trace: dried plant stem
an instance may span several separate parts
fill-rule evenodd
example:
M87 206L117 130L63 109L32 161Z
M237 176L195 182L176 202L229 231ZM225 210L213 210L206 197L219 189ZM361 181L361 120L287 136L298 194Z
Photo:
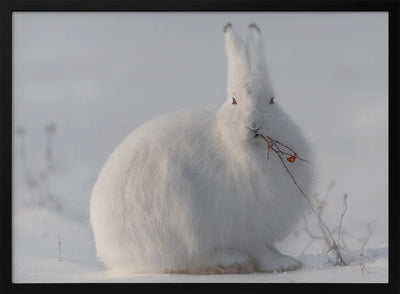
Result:
M327 244L328 242L326 235L323 236L323 237L315 235L315 234L311 232L308 226L308 223L307 218L308 217L304 216L305 227L304 228L305 232L307 233L310 238L310 240L308 243L301 252L300 255L303 255L315 240L322 240L326 241Z
M297 160L298 159L305 162L308 162L308 160L306 160L298 156L296 152L291 148L277 140L275 140L268 136L266 138L265 136L261 134L257 134L257 136L260 136L268 146L268 151L272 150L273 151L278 154L282 155L295 156ZM292 154L289 153L282 150L281 150L279 146L282 146L286 148L292 152Z
M281 155L287 155L292 156L305 162L309 162L307 160L300 158L294 150L278 141L271 138L267 136L266 138L263 134L258 134L259 137L267 144L268 148L268 152L273 151L277 155L286 171L302 195L306 200L308 205L315 216L316 216L322 231L325 236L328 236L327 241L330 247L330 250L334 251L336 255L336 265L347 265L340 251L339 246L328 227L315 209L313 205L309 196L304 192L295 179L293 175L290 171ZM283 146L292 152L294 154L290 154L280 149L279 145ZM342 213L341 222L343 217L344 213ZM269 154L267 158L269 160Z
M344 194L343 200L344 202L343 209L340 219L338 235L338 238L337 243L340 244L341 231L343 218L346 212L348 207L347 204L347 196L348 198L347 194Z
M61 262L62 260L62 242L59 235L57 235L58 251L59 255L58 253L58 261Z
M40 206L42 207L48 205L50 201L54 205L55 203L53 195L50 192L50 180L55 170L54 166L53 153L53 137L56 131L56 126L54 123L50 123L45 127L46 135L47 143L46 141L45 158L44 166L43 166L38 174L31 174L28 168L28 164L26 156L26 148L25 129L21 127L15 129L16 135L20 137L20 149L18 154L21 160L23 176L30 195L32 200Z
M364 250L365 246L371 237L372 236L372 232L371 225L369 224L367 225L368 229L368 235L362 243L361 251L360 256L360 267L363 275L364 275L369 272L365 264L365 259L369 259L364 255Z
M35 189L38 185L37 181L30 175L26 158L25 137L25 129L23 128L18 128L16 129L16 133L20 138L20 149L18 153L19 157L21 158L23 177L26 184L26 186L31 197L31 199L35 199Z
M332 180L331 182L327 189L324 199L322 200L323 204L326 204L327 202L328 196L329 198L329 193L335 184L334 180L333 182ZM321 212L322 214L322 211Z

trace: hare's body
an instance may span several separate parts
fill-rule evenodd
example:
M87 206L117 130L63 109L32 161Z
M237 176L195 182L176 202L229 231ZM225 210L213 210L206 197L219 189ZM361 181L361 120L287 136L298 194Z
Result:
M91 220L94 232L98 257L110 268L133 272L166 272L211 273L285 270L299 268L299 263L290 257L280 254L274 246L275 242L284 237L304 211L306 203L277 157L266 158L266 146L247 125L243 128L231 122L231 104L229 99L217 113L203 111L174 113L162 116L147 123L137 129L113 152L103 169L93 190L91 206ZM253 129L264 130L270 136L290 146L303 156L307 158L309 149L299 130L284 114L277 104L265 120L261 114L262 126ZM307 192L310 187L310 165L297 161L289 165L299 184ZM247 93L260 91L259 79L245 78L239 84L246 89Z

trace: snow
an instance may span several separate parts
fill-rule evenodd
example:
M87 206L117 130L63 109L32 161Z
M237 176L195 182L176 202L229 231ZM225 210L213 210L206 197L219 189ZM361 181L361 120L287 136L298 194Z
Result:
M299 259L304 265L299 271L267 274L259 273L240 275L193 275L171 274L137 274L131 275L118 273L107 270L102 264L95 259L93 238L90 226L86 223L76 223L64 218L58 214L43 208L26 208L20 210L15 216L14 231L16 244L14 248L18 253L14 255L13 263L14 283L41 283L45 282L64 283L73 282L77 283L102 282L139 282L143 283L156 282L170 283L201 282L269 283L295 282L314 283L380 283L388 281L388 251L386 247L368 249L363 253L367 262L366 267L369 273L365 273L361 270L360 251L348 252L347 258L351 263L347 266L343 267L331 265L327 255L319 255L307 254Z
M244 282L281 283L302 282L325 283L388 283L388 161L387 13L197 13L185 14L163 13L13 13L13 124L15 128L13 139L13 258L12 280L17 283L57 282ZM347 248L345 255L349 262L348 266L334 266L323 240L311 240L302 221L291 235L278 244L278 248L302 261L303 267L297 271L284 273L236 275L155 275L143 274L127 275L109 271L96 259L94 241L88 218L90 193L99 171L110 153L131 130L159 114L182 108L216 109L225 97L226 73L223 27L229 20L243 36L249 23L255 22L262 30L277 101L299 124L313 143L318 170L315 191L323 198L331 181L335 181L322 216L331 229L338 226L343 204L343 194L348 193L348 210L343 220ZM52 157L46 161L46 125L55 124L51 145ZM320 235L315 219L310 214L307 227L316 235ZM370 232L369 225L372 233L362 253L361 248Z

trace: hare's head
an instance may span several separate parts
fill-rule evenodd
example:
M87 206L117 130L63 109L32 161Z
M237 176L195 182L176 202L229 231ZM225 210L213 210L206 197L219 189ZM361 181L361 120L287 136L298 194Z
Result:
M274 93L268 76L266 63L264 56L263 42L259 28L254 24L249 24L247 41L245 44L229 22L224 28L225 34L226 50L228 70L227 71L227 98L220 110L219 115L220 121L230 136L234 136L240 140L252 140L257 132L268 129L269 122L276 106L274 100Z

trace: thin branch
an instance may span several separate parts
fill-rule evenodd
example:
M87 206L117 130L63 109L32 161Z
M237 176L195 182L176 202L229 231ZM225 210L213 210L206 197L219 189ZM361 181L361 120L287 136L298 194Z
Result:
M270 140L270 142L268 142L268 144L276 146L280 154L281 153L283 155L295 156L296 158L305 162L309 162L310 161L300 158L294 150L286 145L277 140L272 139L271 137L267 136L268 140ZM292 154L286 152L281 150L279 147L279 145L280 145L286 148L292 152ZM257 134L260 135L263 139L267 140L265 138L262 134ZM277 152L276 150L273 151ZM270 143L271 142L273 143Z
M328 187L326 192L325 197L322 201L325 203L326 203L331 190L335 184L334 180L333 182L332 180L330 184Z
M367 243L372 235L372 231L371 226L370 224L367 225L369 233L362 243L361 251L360 256L360 267L363 275L364 275L369 272L365 264L365 263L364 259L368 259L369 258L364 255L364 248Z
M368 235L367 236L362 243L361 251L362 250L364 250L364 248L367 243L371 237L373 232L371 226L370 222L369 224L367 224L368 231Z
M344 201L343 205L343 209L340 219L338 235L338 238L337 243L340 244L341 231L343 218L346 212L348 207L347 204L347 196L348 198L347 194L344 194L343 201Z
M304 230L308 235L310 238L310 240L301 252L300 255L304 255L304 254L311 245L313 243L318 240L322 240L326 242L326 237L325 233L323 237L315 235L309 228L307 218L308 217L304 216Z
M58 256L58 261L61 262L62 260L62 242L59 235L57 235L58 251L59 255Z
M321 229L323 233L329 237L327 241L330 247L330 250L334 251L336 255L336 265L345 265L347 264L341 254L340 249L328 227L315 209L309 196L304 192L295 179L293 175L290 171L282 157L282 155L289 155L285 152L279 148L278 144L288 149L294 153L292 154L288 154L303 161L308 162L307 160L300 158L294 150L278 141L271 138L267 136L267 138L261 134L257 134L267 145L273 152L277 155L286 171L301 194L306 200L309 207L313 213L317 218Z

